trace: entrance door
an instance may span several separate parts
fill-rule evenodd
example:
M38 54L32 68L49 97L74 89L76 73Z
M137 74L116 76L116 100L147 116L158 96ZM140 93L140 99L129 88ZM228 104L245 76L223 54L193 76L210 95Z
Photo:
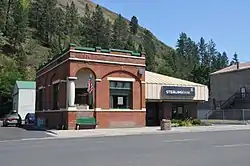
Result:
M177 106L173 106L172 109L172 119L184 119L185 116L183 115L185 114L184 110L184 106L183 105L179 105Z
M159 103L155 102L147 102L146 105L146 125L149 126L156 126L160 125L159 116Z
M53 87L53 108L54 110L58 110L59 109L58 106L58 101L59 103L58 98L59 86L58 82L57 84L54 84Z

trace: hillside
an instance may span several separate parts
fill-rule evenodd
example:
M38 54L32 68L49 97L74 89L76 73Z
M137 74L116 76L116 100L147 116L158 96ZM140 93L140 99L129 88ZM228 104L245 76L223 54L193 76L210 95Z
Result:
M147 29L137 24L141 22L134 16L131 18L124 18L121 14L115 13L88 0L29 0L15 1L1 0L0 3L0 104L5 102L11 98L12 89L16 80L34 80L37 67L45 63L50 59L58 55L68 47L70 43L74 43L80 46L89 47L94 47L99 46L103 48L111 48L131 50L139 52L146 52L146 69L158 73L208 85L209 83L209 73L225 67L229 64L226 52L221 53L216 50L216 43L212 40L207 42L202 36L198 43L194 42L186 33L182 32L177 40L176 50L163 43ZM236 54L234 59L237 60Z
M73 1L75 4L78 10L78 12L82 17L84 14L86 4L88 4L91 11L94 11L97 4L96 4L90 0L57 0L57 1L59 5L60 6L64 8L65 8L67 3L71 3ZM104 13L104 17L107 19L111 19L109 20L114 21L116 19L117 15L117 14L111 11L104 7L102 7Z
M93 12L94 11L97 4L96 4L90 0L57 0L59 5L64 8L65 8L66 4L69 3L74 2L78 10L79 15L82 16L84 15L85 7L87 3L89 5L89 9ZM168 46L161 41L157 39L157 37L153 35L152 31L151 34L152 32L154 44L156 48L157 52L155 53L157 64L159 64L163 61L161 61L161 57L165 55L162 54L167 54L171 51L174 50L169 46ZM108 9L104 7L101 7L104 15L105 19L109 19L112 22L116 21L115 20L118 16L118 14L113 12ZM135 43L141 43L143 32L143 30L147 27L143 27L139 26L139 31L136 37L132 38L137 42ZM130 20L129 19L131 18L125 18L128 24ZM157 65L155 69L157 70ZM140 20L139 21L140 23Z

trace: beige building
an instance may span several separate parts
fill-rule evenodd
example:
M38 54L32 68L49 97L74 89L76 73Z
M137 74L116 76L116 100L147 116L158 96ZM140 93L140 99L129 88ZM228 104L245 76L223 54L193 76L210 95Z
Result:
M161 119L165 118L170 119L176 119L197 118L197 108L198 104L203 102L208 101L208 87L204 85L192 82L171 77L151 72L146 71L145 76L145 85L146 109L147 113L146 114L146 121L148 126L155 125L159 125Z
M218 107L222 109L231 108L237 109L246 108L250 108L250 105L248 99L249 98L248 93L250 89L250 62L246 62L230 66L210 74L210 86L211 90L210 97L213 102L214 107Z

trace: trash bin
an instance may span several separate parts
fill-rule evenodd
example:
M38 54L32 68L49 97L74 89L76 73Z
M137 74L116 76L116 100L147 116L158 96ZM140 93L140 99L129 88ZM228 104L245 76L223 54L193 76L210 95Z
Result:
M161 125L161 130L171 130L171 120L163 119L162 118Z

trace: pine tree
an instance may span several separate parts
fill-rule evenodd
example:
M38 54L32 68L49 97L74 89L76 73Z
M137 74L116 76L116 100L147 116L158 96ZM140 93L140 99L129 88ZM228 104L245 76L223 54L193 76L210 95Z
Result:
M193 76L193 81L206 85L209 85L209 75L211 71L212 73L211 62L213 57L214 60L213 65L217 66L216 65L217 61L217 52L215 48L215 43L211 40L208 45L207 43L206 43L204 38L202 37L201 37L199 42L198 43L198 54L200 59L200 63L198 66L197 64L195 68L192 72Z
M54 13L53 20L54 24L55 22L55 35L54 33L52 44L51 43L52 48L52 52L54 55L57 54L61 53L68 45L69 43L67 39L67 33L65 33L66 25L68 25L64 23L66 22L65 17L66 13L61 9L63 8L56 8ZM67 31L70 33L73 33L73 31ZM70 27L70 25L68 26ZM70 28L68 29L70 30ZM74 25L73 26L74 28Z
M140 53L145 51L142 43L140 43L138 47L137 52L141 52Z
M80 40L81 45L88 47L95 47L95 40L93 36L94 33L93 28L93 23L94 23L92 19L92 14L89 8L88 4L86 4L85 7L85 13L83 17L84 18L81 18L82 25L81 32L81 42Z
M221 53L223 54L219 53L218 52L216 56L212 56L211 65L211 72L213 72L219 70L228 66L228 58L226 52Z
M211 65L211 61L212 57L217 57L218 53L216 49L216 45L214 41L212 40L210 40L207 46L207 55L204 62L205 62L206 65L209 66Z
M4 33L7 34L7 28L9 21L11 9L12 4L12 0L8 0L7 8L6 13L5 26Z
M133 40L132 35L129 35L128 40L127 38L127 42L125 48L127 50L132 50L132 51L136 50L135 47L134 41Z
M112 42L112 47L114 48L123 49L125 48L128 36L128 31L127 24L123 17L119 14L115 21L113 25L113 29Z
M2 51L2 47L7 44L8 44L8 41L6 40L8 40L4 35L2 31L0 29L0 54Z
M143 32L143 46L145 47L143 47L146 53L146 70L153 71L157 70L156 69L156 61L155 56L156 50L153 39L153 35L149 30L145 29Z
M111 23L108 18L105 22L104 29L103 34L104 32L104 38L105 40L103 42L103 47L105 48L109 48L111 45Z
M227 67L229 64L228 56L227 56L226 52L223 52L222 55L220 62L221 60L221 64L220 69Z
M43 42L49 45L51 44L54 36L56 32L56 26L54 21L53 23L53 16L54 16L56 11L56 7L57 1L55 0L37 0L32 3L32 10L31 14L33 15L33 17L31 16L31 23L34 24L37 30L37 33L39 37L43 40Z
M208 57L207 52L207 45L203 37L201 37L199 42L198 45L198 53L201 60L202 65L203 64L207 64L207 55Z
M187 34L182 32L180 35L179 39L177 41L177 50L176 48L178 59L179 59L180 75L183 79L191 80L189 79L192 78L192 74L191 76L190 74L194 67L199 61L198 53L198 49L194 41L190 40L192 39L188 37Z
M0 0L0 31L4 32L5 20L6 22L5 18L6 20L7 5L7 3L8 5L7 0Z
M65 18L65 22L66 34L68 37L68 42L71 43L76 43L78 35L80 35L76 32L78 32L79 20L78 10L77 9L74 2L72 1L70 5L67 3L66 7Z
M239 63L238 54L236 53L234 53L232 61L231 60L230 65L237 65L235 64Z
M105 21L101 7L98 4L95 9L95 11L92 16L93 26L93 32L94 42L94 46L103 46L105 42L104 29L105 31Z
M179 62L176 55L176 51L175 50L171 50L170 52L162 54L161 56L161 60L158 65L159 67L157 72L162 74L170 76L179 77L179 68L178 66Z
M30 0L18 0L13 3L12 10L10 14L10 15L12 19L9 19L6 31L7 33L7 37L9 37L10 41L11 44L15 47L20 47L23 42L25 42L27 33L28 21L28 16L30 5Z
M187 34L182 32L180 35L178 40L177 41L177 46L176 44L177 49L176 50L178 55L182 57L183 58L185 58L187 56L186 47L187 41L188 39Z
M192 81L195 82L206 85L209 87L209 79L210 67L207 66L203 64L199 64L201 65L195 65L195 66L192 71L191 74L193 77Z
M138 20L136 16L134 16L131 18L130 25L130 33L134 35L136 35L138 31Z

